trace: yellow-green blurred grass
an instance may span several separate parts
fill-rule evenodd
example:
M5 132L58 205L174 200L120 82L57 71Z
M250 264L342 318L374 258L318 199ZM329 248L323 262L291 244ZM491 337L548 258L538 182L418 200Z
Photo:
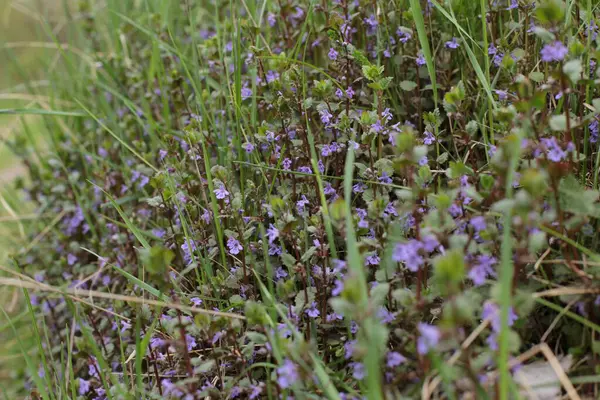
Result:
M56 50L42 48L28 44L51 41L44 34L40 18L45 18L51 21L60 18L60 8L63 0L0 0L0 83L0 109L17 108L39 108L44 97L29 94L29 88L33 85L40 88L42 94L46 76L45 64L39 60L49 60L56 55ZM15 177L22 175L24 170L19 160L6 145L6 141L14 139L15 135L24 135L24 123L26 123L33 138L33 143L28 144L43 147L45 127L42 118L30 115L24 116L0 115L0 266L10 266L9 255L26 247L28 243L25 233L27 225L35 221L31 216L33 211L21 194L14 190L12 182ZM0 288L0 305L10 317L10 321L0 315L0 398L20 398L23 387L23 377L16 374L22 369L24 361L21 349L12 331L11 324L16 328L20 339L29 352L34 350L30 326L31 320L24 305L22 291L10 288Z
M35 98L28 94L28 85L43 86L46 76L45 63L40 63L42 59L48 60L56 55L56 50L46 49L32 44L50 41L45 34L42 24L42 19L50 25L60 26L60 20L62 0L0 0L0 55L0 108L22 108L35 103ZM2 179L3 173L6 169L14 169L18 164L18 160L7 147L5 141L22 131L21 122L21 117L6 115L0 115L0 187L6 186L6 181ZM39 125L35 118L27 117L28 124ZM41 125L38 129L31 129L35 133L40 133L42 129Z

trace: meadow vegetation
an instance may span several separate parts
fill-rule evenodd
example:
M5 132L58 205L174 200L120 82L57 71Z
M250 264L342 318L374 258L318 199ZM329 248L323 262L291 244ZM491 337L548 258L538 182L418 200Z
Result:
M532 376L531 369L549 367L551 398L598 398L600 378L599 126L597 2L590 0L453 0L310 0L248 1L82 0L62 3L60 19L38 19L40 34L35 59L45 72L40 79L24 76L17 91L29 100L0 110L24 123L7 142L28 170L11 189L12 204L27 204L33 217L12 220L15 231L26 239L1 266L4 293L20 293L21 313L2 311L0 334L11 339L25 362L13 365L4 395L46 399L284 399L531 398L549 388Z

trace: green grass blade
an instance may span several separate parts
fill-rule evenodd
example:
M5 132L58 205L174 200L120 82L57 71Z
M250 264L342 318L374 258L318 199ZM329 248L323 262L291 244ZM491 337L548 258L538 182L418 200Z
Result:
M421 50L425 59L428 72L432 83L433 95L435 105L437 108L438 102L436 72L433 58L429 42L429 36L426 30L423 16L423 12L419 0L410 0L410 4L421 48Z

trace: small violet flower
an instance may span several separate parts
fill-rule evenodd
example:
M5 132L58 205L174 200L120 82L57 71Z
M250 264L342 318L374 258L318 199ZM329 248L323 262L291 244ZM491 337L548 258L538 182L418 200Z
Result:
M441 336L439 329L435 326L424 323L419 323L418 325L419 337L417 341L417 350L419 354L423 355L429 352L433 347L437 346Z
M229 249L230 254L235 255L239 254L243 249L243 248L239 241L233 237L230 237L227 242L227 245Z

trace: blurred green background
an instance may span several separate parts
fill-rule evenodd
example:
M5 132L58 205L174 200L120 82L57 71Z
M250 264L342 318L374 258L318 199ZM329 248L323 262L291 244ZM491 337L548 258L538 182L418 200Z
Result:
M50 84L46 79L49 65L57 65L56 50L44 48L43 43L51 42L45 30L50 28L60 37L64 2L60 0L0 0L0 109L27 108L40 108L39 98L29 93L32 87L43 88ZM18 251L27 245L26 226L31 219L32 211L20 193L14 189L13 183L16 177L24 176L24 167L11 150L9 143L20 137L28 136L28 142L43 147L45 127L41 118L30 115L0 115L0 266L6 266L10 264L9 253ZM27 318L23 317L24 306L22 292L12 288L0 287L0 305L11 317L11 323L0 314L0 393L6 398L19 398L17 393L22 387L23 379L15 374L24 360L11 326L14 325L23 344L29 347L31 337ZM29 135L25 135L24 124L28 127Z

